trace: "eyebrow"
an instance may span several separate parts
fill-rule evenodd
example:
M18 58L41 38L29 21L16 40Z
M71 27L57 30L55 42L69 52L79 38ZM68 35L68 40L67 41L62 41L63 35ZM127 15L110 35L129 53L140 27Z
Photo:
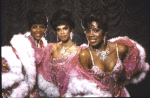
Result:
M98 29L100 28L92 27L90 28L88 29Z
M97 29L95 25L91 24L90 29L95 28Z
M63 28L70 28L68 26L64 26ZM61 29L57 27L56 29Z
M69 28L66 26L64 27L62 28Z
M38 26L36 25L46 26L43 24L32 24L34 25Z

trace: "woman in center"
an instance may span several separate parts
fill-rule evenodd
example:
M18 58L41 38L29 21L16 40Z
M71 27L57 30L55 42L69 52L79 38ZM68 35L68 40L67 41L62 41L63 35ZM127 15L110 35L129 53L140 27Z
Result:
M44 51L44 55L41 55L42 59L42 61L38 70L39 75L38 76L38 84L40 93L38 94L42 97L64 97L83 96L108 96L108 92L103 90L100 89L102 88L97 88L96 82L95 84L94 82L94 78L88 75L82 68L79 62L79 54L81 50L87 48L88 46L89 45L82 44L81 46L77 46L73 43L71 39L72 34L71 33L74 29L75 25L72 14L68 10L62 9L60 10L59 10L54 13L50 22L53 29L57 34L58 38L62 41L61 42L55 43L49 43L47 47L46 47ZM104 86L99 83L99 86L103 87ZM90 89L94 87L96 89ZM100 92L95 92L97 90Z
M56 97L63 96L65 93L67 89L69 82L70 75L71 76L78 76L76 70L76 65L80 62L77 62L78 60L77 54L79 54L80 50L86 48L87 46L88 45L84 45L78 46L73 43L71 39L73 34L72 33L75 27L75 24L71 12L65 9L60 9L62 10L58 10L54 13L50 22L52 28L57 34L57 39L59 39L61 41L57 43L49 43L47 47L46 47L44 51L44 55L40 55L42 56L37 59L41 58L42 60L38 69L39 74L38 77L38 84L40 93L39 93L41 97Z

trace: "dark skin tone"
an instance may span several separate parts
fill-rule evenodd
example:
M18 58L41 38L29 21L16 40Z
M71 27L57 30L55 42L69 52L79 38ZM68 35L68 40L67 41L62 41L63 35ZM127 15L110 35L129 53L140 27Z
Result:
M31 34L34 38L34 39L39 41L42 37L44 34L45 29L46 29L44 24L33 24L30 30Z
M81 66L85 69L90 69L94 66L93 65L91 57L89 50L90 48L93 57L93 61L96 67L97 66L101 71L106 72L111 72L114 68L116 65L118 59L117 54L116 48L116 44L112 42L108 42L104 43L103 39L105 35L106 37L107 32L104 33L106 34L102 34L103 29L98 28L98 23L95 21L94 20L91 24L90 30L87 30L90 32L86 32L86 36L89 42L89 49L87 48L83 50L82 49L79 55L79 59ZM122 62L124 58L125 58L127 53L128 53L128 47L123 44L117 44L118 49L119 57L121 60ZM96 55L97 53L95 49L99 49L97 50L102 51L106 50L107 46L108 43L109 45L109 51L110 53L106 56L108 57L104 62L101 58L100 60L100 55L98 56ZM123 84L125 80L125 75L124 73L119 75L121 75L121 78L117 81L119 81L116 86L118 87L118 86Z
M46 29L44 24L33 24L31 28L30 29L31 35L32 35L34 39L39 41L42 37L44 34L45 29ZM5 68L1 68L4 70L2 71L6 71L6 69L9 69L9 66L5 66ZM16 54L16 50L13 48L14 53ZM19 59L18 56L17 58Z
M95 21L94 20L91 24L91 26L90 30L87 30L90 32L86 32L86 36L89 42L89 49L87 48L83 50L82 49L79 55L79 60L82 67L86 69L90 69L94 66L93 65L91 57L89 50L90 48L93 58L93 59L95 66L97 66L101 71L106 72L111 72L114 68L116 65L117 60L118 60L116 48L116 44L112 42L108 42L104 43L103 40L104 36L108 33L106 31L105 34L102 34L102 32L103 30L98 28L98 23ZM123 62L123 61L126 56L128 52L128 47L123 44L117 44L119 57L122 62ZM101 58L100 60L100 56L97 57L97 51L96 53L95 49L99 49L97 50L102 51L106 50L107 44L109 44L109 52L111 53L106 56L108 57L104 62ZM120 75L120 79L119 77L116 87L118 88L118 86L124 84L125 79L126 80L125 72L124 69ZM138 66L135 66L137 67L133 70L133 74L135 73Z
M39 41L42 37L44 34L45 29L46 29L44 24L33 24L30 30L31 34L35 40ZM5 90L4 91L6 92L2 93L2 94L4 98L9 98L5 95L11 95L9 94L8 93L8 92L12 92L13 89L11 88L16 88L18 85L18 83L15 83L12 87ZM6 64L2 66L2 72L8 72L10 69L8 64ZM17 57L16 51L13 47L13 50ZM18 56L17 58L19 59ZM2 62L3 64L3 59Z
M89 32L86 32L86 36L89 42L89 48L91 51L94 61L95 66L96 66L101 70L105 72L111 72L115 66L118 59L116 49L116 44L111 42L107 42L104 44L103 40L104 36L108 33L106 31L104 35L102 33L102 29L99 29L98 27L98 23L94 21L90 24L92 24L90 29ZM81 64L83 68L91 69L93 65L92 62L89 50L87 49L85 49L81 51L79 55L80 56L79 58L80 64ZM126 46L122 44L117 44L118 48L119 57L122 61L123 60L128 52L128 50L127 46ZM107 44L109 44L109 50L110 54L106 56L108 57L104 62L101 58L100 60L100 56L97 57L96 53L97 53L95 49L99 49L97 50L102 51L106 50Z

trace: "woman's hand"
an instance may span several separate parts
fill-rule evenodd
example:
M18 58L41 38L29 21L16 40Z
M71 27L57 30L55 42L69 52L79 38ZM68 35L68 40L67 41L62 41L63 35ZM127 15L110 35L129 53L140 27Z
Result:
M12 90L18 87L19 83L14 83L16 84L12 85L13 86L6 89L2 89L2 97L5 98L9 98L12 93Z
M3 57L2 60L2 74L4 72L5 73L9 71L10 70L9 66L7 62Z
M61 97L65 97L65 94L64 94L62 95L61 96Z

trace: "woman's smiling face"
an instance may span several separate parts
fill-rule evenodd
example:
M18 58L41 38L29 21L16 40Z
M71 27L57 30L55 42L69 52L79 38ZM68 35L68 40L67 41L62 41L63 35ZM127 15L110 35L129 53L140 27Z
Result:
M89 43L91 46L95 46L99 44L101 42L102 42L104 37L102 33L103 30L98 28L98 23L95 21L91 22L91 24L90 29L89 29L85 31L87 39L88 39Z
M35 40L40 40L44 34L45 29L46 29L44 24L33 24L30 31L32 36L33 36Z

